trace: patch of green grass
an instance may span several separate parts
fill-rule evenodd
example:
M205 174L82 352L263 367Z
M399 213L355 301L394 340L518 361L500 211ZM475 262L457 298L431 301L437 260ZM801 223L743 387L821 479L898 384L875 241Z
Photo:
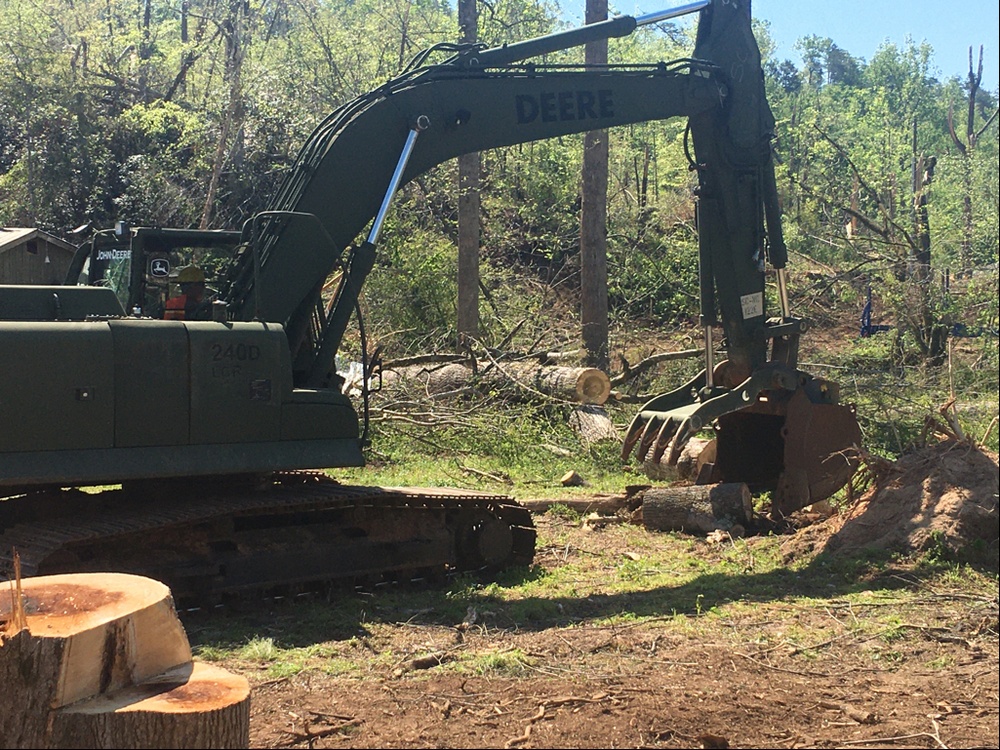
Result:
M562 503L555 503L548 508L545 512L549 515L575 524L580 522L582 517L579 512Z
M501 677L517 677L529 672L534 660L520 649L505 650L491 651L462 659L460 663L461 668L479 675L487 675Z
M273 638L254 638L236 652L236 657L251 661L258 661L273 662L279 657L281 651L275 644Z

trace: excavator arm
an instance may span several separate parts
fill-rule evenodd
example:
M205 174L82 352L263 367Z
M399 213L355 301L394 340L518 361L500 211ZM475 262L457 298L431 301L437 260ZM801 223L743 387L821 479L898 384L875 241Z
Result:
M519 64L522 59L600 38L625 35L636 27L708 5L705 0L680 9L637 19L621 17L599 24L490 50L468 47L439 64L415 68L335 111L310 137L268 211L247 224L245 250L233 260L223 292L233 319L283 322L290 336L298 381L319 386L326 377L363 278L373 261L371 241L354 244L374 219L379 223L391 191L436 165L464 153L638 122L692 115L718 109L728 95L714 65L691 60L642 66L585 67ZM324 280L342 262L347 267L333 305L323 308L319 299Z
M775 123L766 99L760 53L751 28L750 0L702 1L637 19L626 17L497 48L464 47L440 64L421 64L336 111L312 134L269 210L248 223L243 252L235 257L223 294L234 319L283 322L290 342L295 383L309 387L328 387L335 377L333 363L365 278L375 263L375 242L394 190L433 166L464 153L627 124L682 116L688 118L691 168L697 172L701 318L704 329L706 368L699 380L646 404L627 432L623 455L635 449L649 472L675 463L692 434L713 425L718 432L718 457L706 478L712 481L746 481L753 489L775 491L774 509L779 516L832 494L850 478L857 464L845 455L861 438L852 410L838 404L837 386L797 370L798 339L804 324L790 314L785 279L786 251L783 241L771 149ZM700 10L694 58L648 66L547 66L522 61L594 39L630 34L638 25ZM768 316L765 287L768 260L777 282L779 315ZM711 332L722 326L728 359L716 365ZM341 280L329 304L321 298L326 278L338 266ZM356 241L374 219L368 238Z
M690 438L705 427L716 431L698 482L746 482L752 490L772 492L771 515L780 517L833 494L849 481L857 466L856 449L862 437L852 407L840 406L838 385L797 370L798 342L805 323L791 315L786 283L787 252L783 240L771 145L775 122L767 102L759 50L751 30L750 2L722 2L702 11L694 56L717 65L718 78L728 94L721 106L691 114L688 127L693 147L691 168L698 173L697 214L699 241L701 322L704 332L706 369L689 383L646 404L628 428L623 448L623 458L634 450L649 476L658 477L676 463ZM768 316L765 284L768 260L775 280L779 315ZM723 327L727 360L714 363L713 328Z

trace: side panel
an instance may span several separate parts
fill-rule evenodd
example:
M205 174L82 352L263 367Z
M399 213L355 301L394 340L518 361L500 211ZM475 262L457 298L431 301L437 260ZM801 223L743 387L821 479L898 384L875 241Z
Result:
M0 452L111 448L114 441L114 372L113 339L108 323L1 322L0 330Z
M184 324L189 336L191 364L190 375L191 381L190 444L263 442L281 439L281 405L291 391L291 370L287 340L281 327L247 323L188 322Z
M121 316L125 313L111 288L64 286L0 285L0 320L81 320L88 316Z
M115 396L115 446L123 447L187 445L189 441L190 395L188 335L182 322L138 320L118 320L109 322L114 342Z

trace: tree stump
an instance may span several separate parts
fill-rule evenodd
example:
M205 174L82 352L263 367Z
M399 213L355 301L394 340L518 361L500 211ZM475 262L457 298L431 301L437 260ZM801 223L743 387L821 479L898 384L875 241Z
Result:
M0 585L0 746L9 748L120 747L179 748L235 748L249 745L249 686L245 679L208 665L192 662L189 642L175 611L169 589L159 582L139 576L113 573L89 573L34 577Z
M752 516L751 493L745 483L723 483L722 484L656 488L645 490L642 494L642 522L649 529L664 531L681 531L694 534L706 534L717 529L730 530L737 526L746 527Z

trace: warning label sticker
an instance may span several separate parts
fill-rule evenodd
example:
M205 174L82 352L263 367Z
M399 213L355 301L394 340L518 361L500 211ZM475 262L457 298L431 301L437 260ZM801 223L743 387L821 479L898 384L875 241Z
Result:
M743 318L747 319L763 315L763 293L760 292L741 296L741 301Z

